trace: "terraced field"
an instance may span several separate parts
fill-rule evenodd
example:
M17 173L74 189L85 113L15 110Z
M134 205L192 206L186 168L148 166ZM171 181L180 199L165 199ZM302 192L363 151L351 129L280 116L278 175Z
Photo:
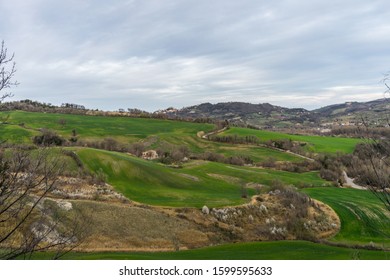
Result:
M368 191L364 190L333 188L312 188L303 190L308 195L329 205L334 209L339 216L341 221L341 227L340 231L332 240L332 241L350 244L363 244L368 245L372 243L377 245L390 247L390 214L376 197Z
M164 206L200 207L204 205L213 206L234 205L243 203L248 200L241 198L241 192L243 187L250 183L255 183L268 186L277 178L287 184L298 185L303 182L313 186L329 185L330 183L320 178L317 172L301 173L298 178L295 173L246 167L232 166L214 162L198 161L186 164L181 168L173 168L120 153L89 149L78 149L77 153L89 169L94 172L101 170L108 176L108 182L118 190L132 200L148 204ZM248 187L249 195L256 193L254 189Z

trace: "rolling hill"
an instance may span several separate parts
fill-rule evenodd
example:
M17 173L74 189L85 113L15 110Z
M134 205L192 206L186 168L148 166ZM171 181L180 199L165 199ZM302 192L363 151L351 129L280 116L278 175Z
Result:
M85 258L194 259L221 258L218 247L172 253L117 253L124 250L146 250L149 243L157 250L170 250L196 248L218 244L226 244L219 248L227 252L224 258L232 259L237 258L345 259L352 258L357 247L361 252L362 258L386 258L383 252L365 250L383 246L388 247L388 217L382 204L366 191L338 188L319 176L319 169L309 172L291 172L266 168L260 164L270 159L294 165L302 163L305 159L295 154L265 146L266 141L288 139L301 145L305 151L318 155L350 154L361 140L351 138L299 135L263 130L235 127L219 132L218 136L256 137L260 143L221 143L202 138L203 133L217 129L213 123L195 123L187 121L119 116L101 116L36 112L18 111L1 111L0 140L4 141L4 149L9 156L19 148L27 150L38 151L32 140L46 130L52 131L65 139L66 147L48 147L52 157L67 163L63 176L81 177L91 183L82 183L74 178L63 179L67 182L58 192L51 194L50 199L59 205L63 199L74 207L68 214L64 209L57 210L69 215L83 213L90 217L91 245L83 248L93 253L73 253L68 258ZM275 119L276 114L287 114L292 117L285 123L297 121L312 122L310 112L302 109L286 110L269 105L255 106L244 104L230 104L228 110L222 105L216 109L210 103L188 112L200 110L204 112L209 110L222 119L227 116L234 117L235 111L256 114L256 110L263 110L269 119ZM158 159L146 160L129 153L125 148L141 143L145 149L161 150L172 153L184 146L188 148L188 159L166 163ZM260 240L295 239L311 239L307 235L299 234L313 228L315 239L326 239L328 245L298 241L289 241L249 244L245 243L231 244L225 243ZM250 158L254 163L237 165L229 162L200 158L205 155L221 155L227 159L235 157ZM337 224L330 222L324 207L318 200L331 206L340 219L341 225L337 233ZM332 114L339 117L343 110L348 114L355 112L335 106L316 112L317 116ZM90 143L101 143L108 140L116 145L116 149L91 148ZM247 246L255 248L266 248L270 251L265 254L249 250ZM330 228L334 231L330 236L318 237ZM289 224L292 219L290 213L301 219ZM280 256L281 248L287 248L286 255ZM299 212L298 205L310 205ZM373 103L371 108L382 105L379 101ZM96 182L96 177L103 178L105 182ZM242 257L245 250L251 254ZM49 252L39 258L50 256ZM76 136L76 141L69 141Z
M308 128L312 127L316 127L322 124L337 124L348 123L357 124L362 122L363 117L371 124L378 125L384 125L388 124L388 114L390 107L389 99L380 99L367 102L349 102L327 106L313 110L308 110L301 108L287 108L273 105L268 103L258 104L253 104L241 102L232 102L212 104L208 103L187 107L177 110L162 110L161 112L171 117L192 118L209 118L223 120L227 120L235 124L244 125L248 125L260 128L279 128L304 127Z

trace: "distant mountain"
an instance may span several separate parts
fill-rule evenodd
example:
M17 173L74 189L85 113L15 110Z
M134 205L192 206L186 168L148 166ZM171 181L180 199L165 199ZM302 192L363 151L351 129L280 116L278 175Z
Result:
M205 103L198 105L192 106L177 110L170 108L166 110L160 111L160 113L166 114L170 117L189 118L196 119L203 118L207 118L223 120L227 120L232 123L240 124L246 124L259 127L277 127L289 126L298 124L313 123L315 122L314 115L306 109L298 108L291 109L273 105L267 103L259 104L255 104L240 102L228 102L226 103L216 103L218 104Z
M65 103L60 106L27 100L0 103L0 111L7 111L18 110L40 112L56 113L121 116L136 117L147 117L181 119L210 119L223 121L227 120L232 124L262 128L273 129L320 128L331 128L335 126L361 125L363 121L375 126L384 126L388 127L390 122L390 99L379 99L374 101L364 102L348 102L341 104L330 105L311 111L301 108L287 108L273 105L268 103L256 104L241 102L230 102L213 104L209 103L205 103L180 109L176 109L172 107L152 113L136 109L121 109L111 112L87 109L81 105Z
M311 112L317 113L323 117L338 116L344 116L350 114L357 114L378 113L382 114L383 113L388 113L390 108L390 100L384 99L373 100L375 101L363 102L346 102L346 103L327 106L313 111Z
M227 120L232 123L249 125L261 128L289 128L298 126L313 127L321 125L352 125L361 123L363 117L371 123L379 124L384 123L390 110L390 100L384 99L381 99L368 102L349 102L327 106L322 108L310 111L302 108L295 108L291 109L273 105L268 103L258 104L239 102L216 103L218 104L205 103L180 109L171 108L159 111L159 113L165 114L169 117L190 118L194 119L201 118L207 118L223 120Z
M328 106L312 111L313 113L318 114L320 120L323 125L326 124L340 125L344 126L353 125L360 125L365 122L371 126L384 127L389 127L390 109L390 100L386 99L379 99L374 101L364 102L348 102L341 104L332 105Z

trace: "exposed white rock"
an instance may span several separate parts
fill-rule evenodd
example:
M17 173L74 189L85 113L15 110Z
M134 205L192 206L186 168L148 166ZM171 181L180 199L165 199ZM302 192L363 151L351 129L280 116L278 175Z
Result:
M68 211L72 209L73 207L71 202L62 200L56 200L57 205L62 209Z
M268 211L267 207L263 204L261 204L259 208L262 213L268 213Z

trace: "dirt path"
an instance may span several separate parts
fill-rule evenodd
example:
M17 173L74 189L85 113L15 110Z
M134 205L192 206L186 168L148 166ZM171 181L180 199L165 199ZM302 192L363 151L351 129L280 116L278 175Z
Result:
M310 161L316 161L313 159L308 157L292 152L288 150L285 150L274 147L270 147L265 145L263 145L264 147L276 150L282 152L297 156Z
M345 185L350 186L351 188L363 190L367 190L367 188L356 184L354 183L352 178L348 177L347 173L344 171L343 170L343 175L346 182Z
M218 134L228 129L226 128L228 127L224 127L224 128L214 131L207 133L203 135L202 136L199 132L197 135L203 139L208 139L209 136Z

